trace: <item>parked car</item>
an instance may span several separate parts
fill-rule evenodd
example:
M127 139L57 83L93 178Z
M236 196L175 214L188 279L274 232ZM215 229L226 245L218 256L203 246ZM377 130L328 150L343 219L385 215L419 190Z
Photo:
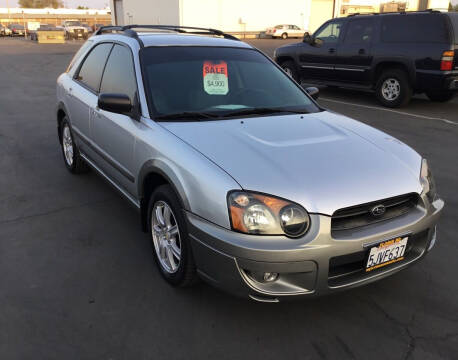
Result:
M281 25L277 25L271 28L267 28L266 30L266 34L267 36L271 36L273 38L280 38L284 39L291 38L300 38L304 36L305 31L300 28L299 26L288 24L285 24Z
M425 93L433 101L449 101L458 90L458 13L444 13L436 11L421 11L423 12L377 14L373 15L359 15L335 19L325 22L312 36L306 34L302 43L288 45L275 50L275 61L297 81L303 81L311 83L355 88L374 91L377 98L384 106L397 107L407 104L414 93Z
M11 32L11 36L23 36L26 34L26 30L24 26L20 24L9 24L7 27L9 28Z
M9 28L5 26L0 24L0 36L11 36L12 32Z
M172 26L149 26L151 33L137 33L133 26L117 27L117 33L98 31L80 49L65 72L57 80L57 128L65 165L72 174L84 173L91 167L111 184L139 211L143 230L149 234L156 263L165 280L176 286L190 285L199 277L229 292L261 301L276 302L284 298L325 294L369 283L404 269L424 257L436 243L436 224L444 204L437 194L430 168L426 160L408 146L388 135L362 123L324 109L315 102L319 89L301 87L268 57L248 44L218 30Z
M88 33L89 34L93 33L94 29L93 31L92 25L91 27L88 23L82 23L82 27L83 25L84 29L85 27Z
M66 37L68 39L87 39L89 35L88 33L88 29L81 24L81 22L74 20L63 21L63 27L65 31Z

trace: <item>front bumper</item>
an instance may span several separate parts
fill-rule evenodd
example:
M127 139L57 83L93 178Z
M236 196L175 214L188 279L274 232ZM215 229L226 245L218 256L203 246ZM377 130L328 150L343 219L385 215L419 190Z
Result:
M321 295L366 284L381 279L405 268L424 257L434 244L436 236L436 225L444 205L440 198L425 207L420 204L412 211L397 218L345 232L337 238L331 236L331 217L318 214L311 214L311 227L306 235L298 240L282 236L260 236L237 233L218 226L187 212L188 229L198 272L204 280L221 289L242 297L249 297L259 301L276 302L282 299ZM409 241L404 260L367 273L364 268L365 257L370 247L378 242L409 234ZM262 274L268 272L275 272L280 274L275 282L265 282L254 280L260 278L254 274Z

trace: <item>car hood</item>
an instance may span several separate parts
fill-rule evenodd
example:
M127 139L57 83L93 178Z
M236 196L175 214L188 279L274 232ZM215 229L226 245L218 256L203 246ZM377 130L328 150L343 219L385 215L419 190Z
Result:
M323 112L301 115L272 116L218 121L160 123L166 128L219 166L238 182L243 189L261 192L284 198L298 203L305 207L309 212L330 215L338 209L413 192L421 193L419 178L421 157L408 146L388 135L369 126L343 116L324 111Z

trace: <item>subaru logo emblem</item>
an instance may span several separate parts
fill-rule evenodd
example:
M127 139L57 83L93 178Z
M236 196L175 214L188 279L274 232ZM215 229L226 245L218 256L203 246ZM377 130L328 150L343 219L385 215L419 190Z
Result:
M381 216L385 213L386 209L384 205L378 205L374 207L370 210L370 211L373 216L377 217Z

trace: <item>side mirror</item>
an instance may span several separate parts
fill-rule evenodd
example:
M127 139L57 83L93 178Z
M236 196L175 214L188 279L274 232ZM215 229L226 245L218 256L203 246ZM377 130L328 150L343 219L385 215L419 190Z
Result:
M308 33L310 32L305 32L303 38L303 42L311 45L313 44L313 37Z
M304 90L315 100L317 100L319 97L319 89L316 87L308 87Z
M98 96L98 107L103 110L110 112L132 116L133 106L130 99L127 95L123 94L103 93Z

